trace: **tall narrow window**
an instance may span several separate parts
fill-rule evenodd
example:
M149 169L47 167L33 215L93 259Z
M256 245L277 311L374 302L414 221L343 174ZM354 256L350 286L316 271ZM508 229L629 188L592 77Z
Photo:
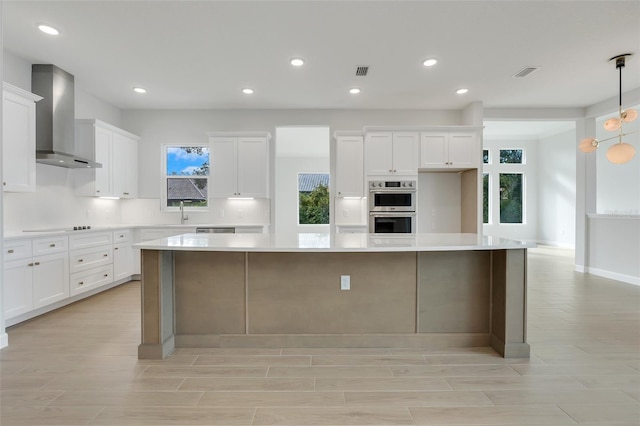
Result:
M490 156L489 151L488 149L484 149L483 152L483 164L490 164Z
M499 173L500 189L500 223L523 223L523 175L520 173Z
M483 176L483 223L488 224L490 221L490 215L489 211L490 201L489 182L490 178L489 173L484 173Z
M312 224L329 224L329 214L330 210L329 203L329 174L321 173L298 173L299 213L299 225Z
M210 169L210 152L208 146L165 146L163 151L164 159L164 177L163 204L164 208L178 207L181 201L185 202L189 208L202 208L208 206L208 193Z

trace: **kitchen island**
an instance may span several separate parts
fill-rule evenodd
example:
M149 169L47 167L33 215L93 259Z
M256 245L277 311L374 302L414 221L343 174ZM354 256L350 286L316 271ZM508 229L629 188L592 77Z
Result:
M354 234L187 234L135 244L142 252L142 342L137 353L140 359L162 359L178 347L445 347L490 346L505 357L529 357L529 346L526 342L526 259L528 243L472 234L426 234L404 235Z

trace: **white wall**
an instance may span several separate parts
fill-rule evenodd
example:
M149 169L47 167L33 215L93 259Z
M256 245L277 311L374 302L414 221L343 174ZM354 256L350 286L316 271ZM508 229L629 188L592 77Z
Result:
M538 157L537 140L527 139L518 139L514 137L504 139L485 136L482 149L489 149L492 157L491 164L485 164L482 172L491 172L493 181L490 185L491 195L490 199L491 203L490 211L491 223L483 225L483 234L519 240L537 241L538 235L537 212L538 177L536 165ZM524 171L524 199L523 224L499 224L500 213L498 173L507 173ZM499 149L525 149L525 163L522 167L514 165L499 163Z
M420 233L436 233L461 232L461 175L458 173L419 173L418 180L417 231Z
M589 240L588 253L588 265L583 271L640 286L640 216L617 216L591 215L588 219L588 236Z
M538 190L537 194L538 200L538 239L540 243L574 248L575 244L576 186L576 164L575 160L576 152L576 134L574 130L541 138L538 142L538 159L537 164Z

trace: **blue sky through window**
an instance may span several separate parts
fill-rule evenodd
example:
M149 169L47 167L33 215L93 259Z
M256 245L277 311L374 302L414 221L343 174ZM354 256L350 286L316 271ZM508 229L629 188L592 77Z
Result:
M167 175L189 176L198 175L209 175L209 147L167 147L166 159L167 161L166 167Z

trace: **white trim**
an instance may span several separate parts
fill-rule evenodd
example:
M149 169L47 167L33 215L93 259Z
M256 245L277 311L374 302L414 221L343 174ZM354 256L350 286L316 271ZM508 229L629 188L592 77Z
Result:
M546 245L560 248L569 249L575 250L575 244L564 243L555 241L541 240L537 240L537 244L542 245Z
M640 277L622 274L601 269L596 268L584 267L584 273L586 273L610 279L634 285L640 286ZM578 270L578 266L576 264L576 270Z
M2 348L7 347L9 343L8 340L8 335L7 333L3 333L1 334L0 335L0 348Z
M590 219L597 219L630 220L640 220L640 215L635 215L631 214L627 215L619 214L602 214L588 213L587 216Z
M587 269L589 269L582 265L577 265L576 263L575 267L575 271L581 273L587 273L586 270Z

